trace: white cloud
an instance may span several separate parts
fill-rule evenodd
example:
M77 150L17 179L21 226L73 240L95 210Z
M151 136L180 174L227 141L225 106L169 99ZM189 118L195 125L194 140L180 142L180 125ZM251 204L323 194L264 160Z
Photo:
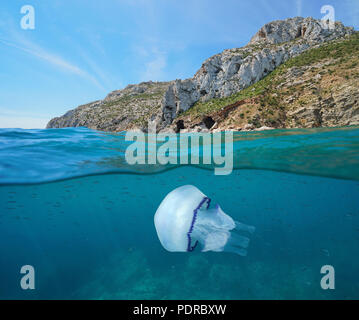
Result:
M145 65L145 69L141 76L141 81L150 81L148 80L157 81L164 80L165 74L165 69L167 65L167 54L164 52L159 50L159 49L155 47L151 49L151 51L149 55L151 57L150 61L146 62L144 65Z
M296 11L297 9L296 15L298 16L302 16L302 0L296 0Z
M18 44L17 42L13 42L0 38L0 43L1 43L9 47L12 47L22 51L32 56L40 59L48 63L62 71L68 72L79 76L93 83L102 90L105 91L104 87L102 86L96 78L88 73L77 66L67 61L58 55L49 52L37 45L31 42L26 40L22 40Z

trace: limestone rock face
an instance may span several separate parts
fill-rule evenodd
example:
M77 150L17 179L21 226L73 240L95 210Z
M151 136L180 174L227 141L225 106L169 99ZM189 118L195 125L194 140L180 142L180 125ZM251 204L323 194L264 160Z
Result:
M228 97L256 83L289 59L310 49L318 47L329 41L341 40L354 33L353 28L345 27L339 21L330 26L312 18L297 17L284 20L274 21L263 26L253 37L247 45L241 48L228 49L207 59L192 78L184 80L177 80L170 82L147 82L128 86L124 89L111 92L105 99L86 104L68 112L63 116L52 119L46 127L51 128L87 126L89 128L106 131L119 131L138 128L146 132L148 125L156 125L158 131L174 130L176 132L184 129L181 124L173 120L193 106L197 102L205 102L214 98L223 98ZM292 110L286 115L288 127L297 126L300 117L307 121L303 126L315 126L336 123L336 119L348 117L348 123L352 123L358 116L357 111L348 111L351 105L357 105L358 97L358 92L354 86L342 87L342 92L336 91L332 98L333 102L328 102L329 106L334 102L335 108L323 108L326 104L321 100L315 101L307 108ZM301 69L292 69L293 73L288 75L288 86L298 86L303 83L302 74L306 71ZM220 130L219 123L210 128L206 125L203 130L211 129ZM297 97L289 96L287 103L295 103ZM263 126L273 127L273 123L264 123ZM315 80L320 81L321 74L317 74ZM227 129L239 129L230 126ZM260 115L252 115L259 119ZM260 122L255 119L255 123Z
M181 112L188 110L191 105L193 105L193 101L198 101L200 95L193 80L189 79L187 80L177 80L170 85L164 96L162 103L163 107L162 111L165 124L170 124L176 115Z
M75 109L68 112L64 115L53 119L48 123L47 128L76 127L84 126L93 129L105 131L121 131L129 129L137 129L145 130L149 120L162 112L161 103L164 94L170 83L165 82L145 82L137 85L129 85L124 89L114 91L107 95L105 99L80 106Z
M344 27L342 23L336 22L331 30L318 19L297 17L284 20L271 22L262 27L245 47L238 49L229 49L206 60L192 79L178 80L168 88L163 100L163 119L167 125L180 113L187 110L200 100L205 101L214 98L221 98L229 96L257 82L288 59L325 42L341 38L351 34L355 31L351 28Z
M333 40L344 36L350 32L350 28L345 27L342 23L338 22L333 23L333 27L329 21L325 22L311 18L296 17L283 20L273 21L263 26L251 39L250 44L259 43L274 44L278 44L291 41L296 39L301 38L310 43L318 43Z
M328 127L354 125L359 125L359 92L358 88L347 84L343 84L334 91L331 96L321 100L314 101L308 106L296 109L288 113L289 120L295 120L299 119L302 123L302 127L318 127L323 126Z

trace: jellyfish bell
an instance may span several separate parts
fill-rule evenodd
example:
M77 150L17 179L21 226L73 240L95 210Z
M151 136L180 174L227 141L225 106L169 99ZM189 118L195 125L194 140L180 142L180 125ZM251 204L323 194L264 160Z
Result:
M221 251L232 252L244 256L247 254L246 248L249 246L249 238L245 236L254 232L255 228L236 221L234 220L222 210L218 204L211 209L211 200L197 188L191 185L185 185L174 190L167 195L161 203L155 214L154 219L155 227L160 241L162 245L167 251L174 252L188 252L192 251L200 244L203 252L208 251L223 252Z

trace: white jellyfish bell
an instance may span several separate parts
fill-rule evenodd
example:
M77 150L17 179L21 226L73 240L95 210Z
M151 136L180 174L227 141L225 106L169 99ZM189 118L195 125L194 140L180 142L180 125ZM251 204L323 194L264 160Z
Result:
M247 254L246 248L249 246L249 239L242 233L253 233L255 228L236 221L222 211L218 204L214 208L210 208L211 199L194 186L190 185L186 185L176 189L169 193L161 203L154 216L154 222L159 239L163 247L167 250L173 252L188 252L192 251L200 244L203 252L208 251L223 252L232 252L244 256Z

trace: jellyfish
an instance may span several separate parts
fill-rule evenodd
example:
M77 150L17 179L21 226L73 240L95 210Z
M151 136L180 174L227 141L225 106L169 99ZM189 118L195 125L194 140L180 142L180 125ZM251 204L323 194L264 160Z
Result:
M154 218L154 222L158 237L162 245L167 251L174 252L192 252L199 244L203 252L209 251L220 252L231 252L242 256L246 256L249 243L249 239L246 235L252 234L255 230L255 227L246 225L240 222L233 220L230 216L223 212L221 208L218 204L211 208L211 200L197 188L191 185L184 185L170 192L161 203L156 212Z

